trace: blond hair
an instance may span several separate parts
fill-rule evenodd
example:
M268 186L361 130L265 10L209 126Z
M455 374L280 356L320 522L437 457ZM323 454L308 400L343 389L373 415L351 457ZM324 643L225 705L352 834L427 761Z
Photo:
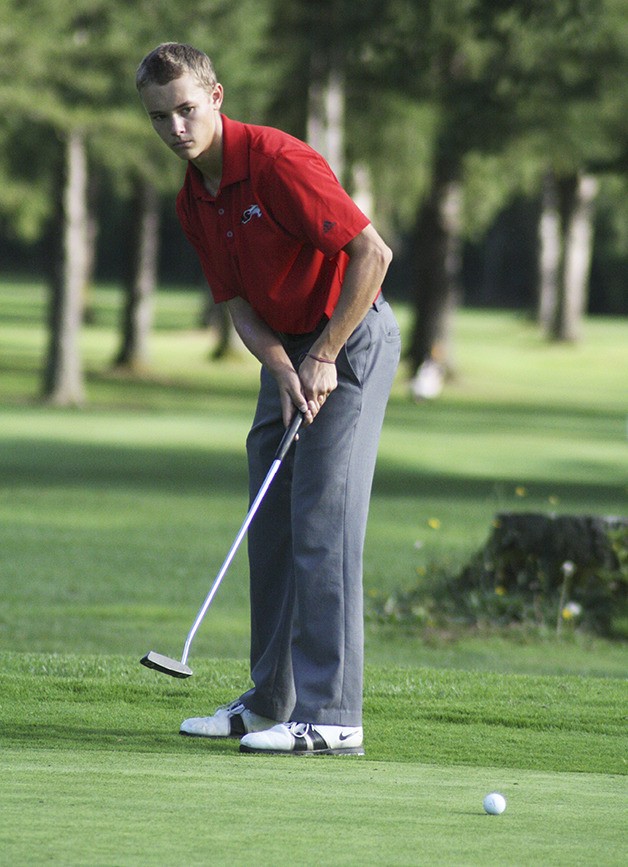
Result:
M194 75L199 85L211 92L217 83L217 79L211 59L203 52L185 43L170 42L161 44L144 57L139 66L136 73L136 86L139 91L144 87L150 84L165 85L187 73Z

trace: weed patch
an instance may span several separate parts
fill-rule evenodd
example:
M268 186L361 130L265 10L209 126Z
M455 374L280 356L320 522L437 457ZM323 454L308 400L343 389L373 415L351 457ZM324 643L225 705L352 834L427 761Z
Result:
M606 637L625 638L626 610L628 595L628 519L567 516L560 518L522 513L496 516L493 531L487 543L462 570L453 573L446 564L435 564L423 571L422 580L410 588L386 594L372 593L369 599L370 616L379 622L394 623L429 631L465 628L488 632L503 629L543 635L553 630L558 636L578 630Z

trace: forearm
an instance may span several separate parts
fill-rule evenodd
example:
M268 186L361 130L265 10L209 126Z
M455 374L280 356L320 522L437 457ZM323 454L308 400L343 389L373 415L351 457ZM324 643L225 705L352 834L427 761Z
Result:
M369 226L344 248L350 257L337 306L327 326L311 348L311 353L325 359L334 360L349 337L367 314L382 284L393 254L372 226Z
M282 344L277 336L244 299L237 297L227 302L228 309L236 331L249 351L275 376L279 375L287 370L293 370L292 364Z
M284 424L288 426L296 409L303 414L306 425L311 423L318 410L318 404L314 403L304 392L299 376L281 342L277 336L244 299L237 297L227 302L228 308L235 328L247 349L267 368L278 384Z

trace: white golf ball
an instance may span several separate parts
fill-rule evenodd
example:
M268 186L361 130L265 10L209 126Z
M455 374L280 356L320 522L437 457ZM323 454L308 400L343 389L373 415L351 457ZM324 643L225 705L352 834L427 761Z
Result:
M485 796L483 803L484 810L489 814L494 815L498 815L504 812L506 808L506 800L503 795L496 792L494 792Z

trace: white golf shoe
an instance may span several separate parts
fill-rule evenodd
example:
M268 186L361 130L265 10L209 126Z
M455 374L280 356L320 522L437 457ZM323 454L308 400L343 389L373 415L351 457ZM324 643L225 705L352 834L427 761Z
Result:
M261 716L246 708L239 699L230 704L219 707L213 716L187 719L182 722L180 729L180 734L190 736L213 738L231 738L240 737L248 733L265 730L277 724L277 721Z
M362 727L342 726L289 722L275 725L267 730L247 734L240 740L240 752L253 753L307 755L364 755Z

